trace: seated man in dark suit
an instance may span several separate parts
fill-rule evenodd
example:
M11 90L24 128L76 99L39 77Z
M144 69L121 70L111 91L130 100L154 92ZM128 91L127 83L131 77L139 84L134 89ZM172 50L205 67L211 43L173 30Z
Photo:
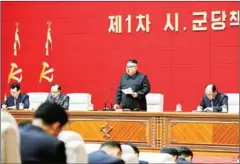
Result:
M126 144L132 147L135 153L135 155L136 153L139 158L139 154L140 152L137 146L134 144L130 142L126 143ZM139 164L148 164L148 162L147 161L139 160Z
M69 96L65 95L61 93L61 86L58 84L53 84L51 88L51 92L48 96L46 102L55 103L61 106L66 110L68 110L69 106Z
M46 103L42 103L39 107L35 113L32 122L21 127L20 128L20 135L21 155L22 163L24 164L29 163L27 164L37 163L42 164L46 163L50 164L65 164L66 162L65 145L62 141L58 140L56 136L59 134L63 127L68 121L68 116L65 110L60 106L56 104Z
M205 95L202 100L200 104L200 105L197 110L199 111L200 110L214 112L221 112L223 108L223 106L225 106L227 110L228 104L228 96L224 94L219 92L214 84L210 84L206 86L205 91Z
M119 143L115 141L107 141L101 145L100 150L93 152L88 155L88 163L91 164L124 164L124 162L121 158L122 151L120 143Z
M9 108L11 107L15 109L21 109L19 108L28 109L29 107L29 96L22 93L21 92L20 88L20 84L16 83L13 83L10 87L10 94L12 95L9 95L3 105L4 107L2 108ZM21 108L19 104L22 104L22 106Z
M192 164L193 153L189 148L185 147L181 147L178 149L178 153L179 155L177 160L177 164Z

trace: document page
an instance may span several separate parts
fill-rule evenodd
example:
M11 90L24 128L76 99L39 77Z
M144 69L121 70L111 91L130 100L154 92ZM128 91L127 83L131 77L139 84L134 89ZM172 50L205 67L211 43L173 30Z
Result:
M122 89L122 92L126 94L132 94L133 92L132 88L130 87L126 89Z

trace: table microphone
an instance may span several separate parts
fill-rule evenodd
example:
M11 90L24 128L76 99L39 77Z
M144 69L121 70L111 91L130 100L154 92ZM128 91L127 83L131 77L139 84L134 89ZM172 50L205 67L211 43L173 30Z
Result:
M111 97L111 104L109 105L111 105L109 110L111 111L115 111L115 109L113 109L113 99ZM116 90L112 88L110 89L115 92L116 92Z
M112 104L112 100L111 103L111 109L108 109L107 106L107 102L109 98L109 97L111 94L113 90L111 87L108 93L104 102L104 107L103 111L112 111L113 109Z

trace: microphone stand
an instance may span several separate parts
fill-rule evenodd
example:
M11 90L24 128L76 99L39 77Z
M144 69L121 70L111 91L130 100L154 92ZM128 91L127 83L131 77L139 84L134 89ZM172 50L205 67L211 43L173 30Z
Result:
M115 111L115 109L113 109L113 104L111 100L110 109L107 110L110 111Z
M111 96L112 90L113 92L112 88L111 88L108 93L104 103L104 107L103 111L112 111L113 110L112 107L112 101L111 104L111 109L108 109L107 106L107 99L108 101L110 94Z
M113 109L113 99L111 97L111 102L109 111L115 111L115 109ZM117 91L111 88L111 90L116 92Z
M107 109L107 104L105 100L103 111L106 111Z

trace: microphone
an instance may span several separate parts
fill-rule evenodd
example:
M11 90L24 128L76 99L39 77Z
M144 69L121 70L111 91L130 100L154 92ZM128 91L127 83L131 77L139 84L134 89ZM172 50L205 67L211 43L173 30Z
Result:
M111 98L111 105L110 108L111 106L110 110L112 111L115 111L115 109L113 109L113 98ZM115 92L116 92L116 90L112 88L110 89Z
M109 97L111 94L113 90L111 87L108 93L104 102L104 107L103 111L114 111L112 101L111 102L111 107L109 110L107 107L107 101L109 98Z

